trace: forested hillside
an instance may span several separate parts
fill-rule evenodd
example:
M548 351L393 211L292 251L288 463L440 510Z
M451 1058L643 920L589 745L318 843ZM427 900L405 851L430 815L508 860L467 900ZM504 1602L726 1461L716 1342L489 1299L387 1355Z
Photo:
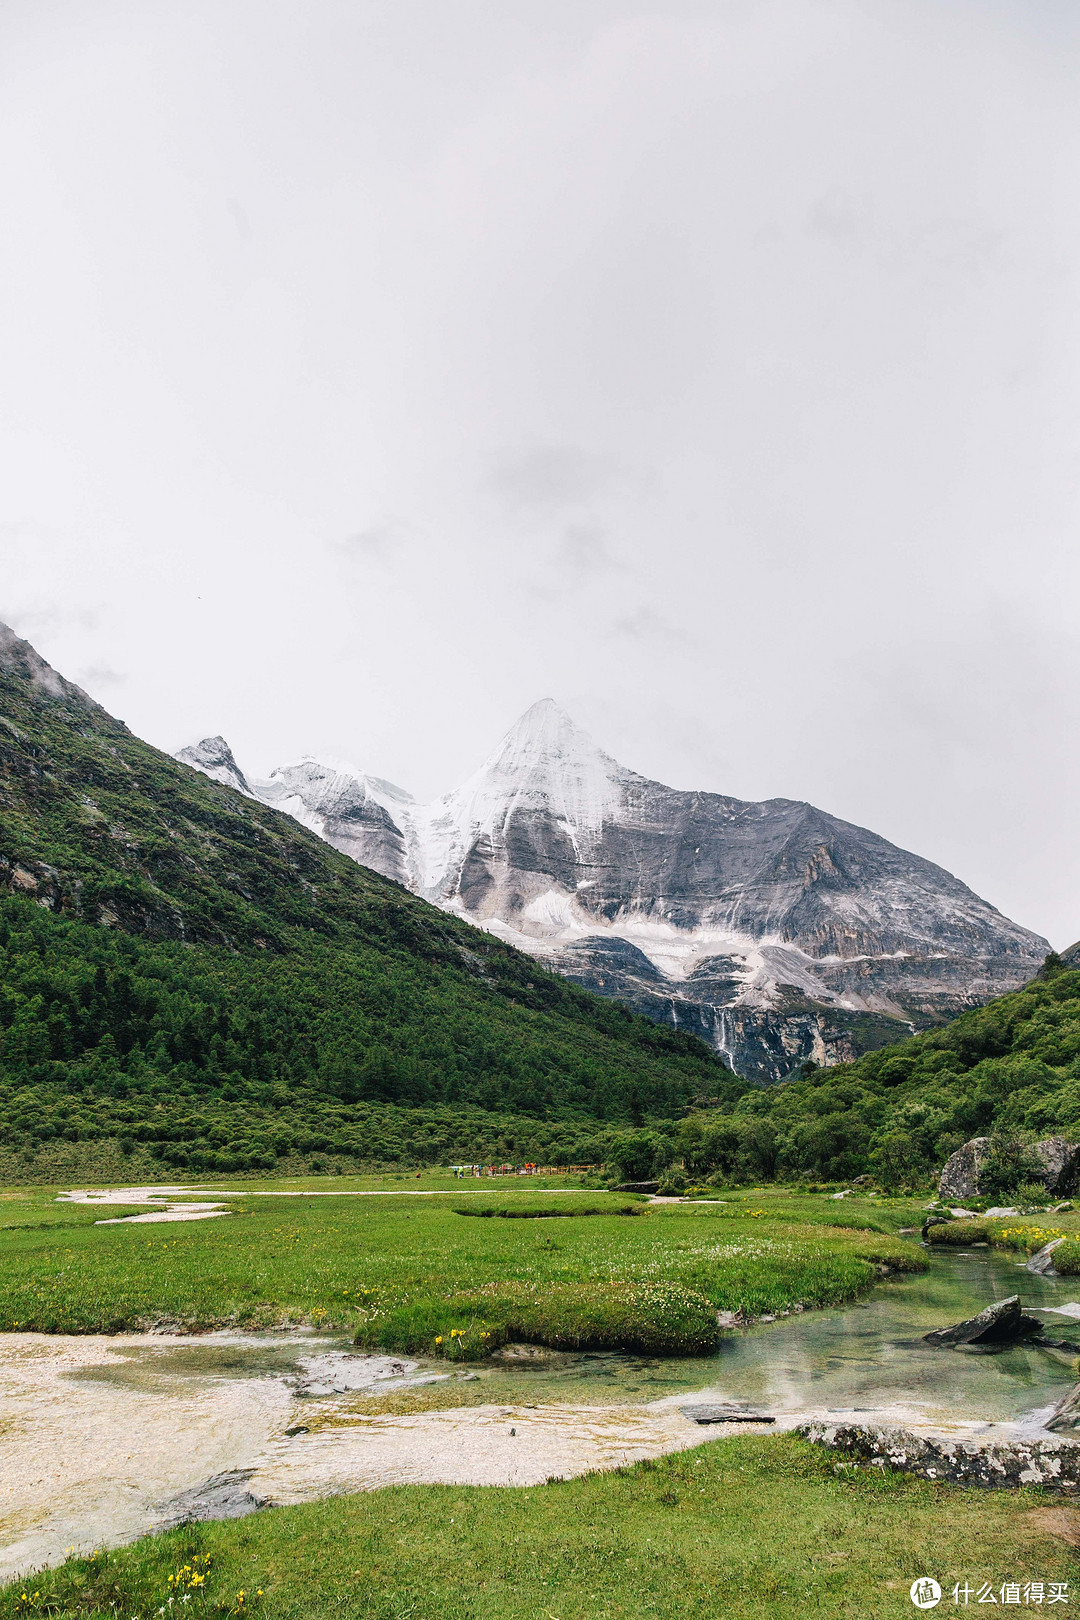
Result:
M887 1185L918 1184L935 1175L951 1152L975 1134L1080 1136L1080 973L1052 955L1035 981L1023 989L964 1014L942 1028L868 1054L853 1064L827 1069L805 1068L801 1076L774 1088L748 1092L732 1106L692 1116L675 1133L678 1150L692 1174L717 1173L751 1179L845 1178L869 1171Z
M283 1154L325 1152L378 1160L504 1150L574 1157L606 1127L675 1119L695 1104L733 1100L746 1088L703 1044L575 988L525 957L359 866L288 818L177 763L136 738L4 627L0 634L0 882L11 896L0 905L0 1113L11 1149L39 1158L49 1142L110 1140L134 1153L196 1168L271 1167Z

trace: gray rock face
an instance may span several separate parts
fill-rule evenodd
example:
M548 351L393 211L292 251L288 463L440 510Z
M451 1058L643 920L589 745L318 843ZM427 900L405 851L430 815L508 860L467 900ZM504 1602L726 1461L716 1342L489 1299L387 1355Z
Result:
M1028 1259L1025 1269L1030 1272L1039 1275L1052 1277L1057 1275L1053 1257L1055 1250L1065 1239L1059 1238L1047 1243Z
M1074 1431L1080 1424L1080 1383L1074 1385L1058 1403L1049 1419L1045 1422L1045 1427L1052 1432L1068 1433Z
M990 1148L990 1138L978 1136L966 1143L948 1159L939 1179L939 1195L944 1201L965 1199L980 1196L984 1189L980 1183L982 1170ZM1061 1137L1051 1137L1036 1143L1031 1151L1044 1165L1041 1178L1049 1195L1060 1195L1071 1191L1080 1165L1080 1145L1074 1144Z
M680 1406L678 1410L687 1419L700 1425L723 1423L757 1424L774 1424L776 1420L774 1415L749 1408L743 1403L693 1403Z
M1036 1143L1034 1152L1042 1160L1044 1167L1043 1180L1048 1192L1053 1195L1065 1194L1072 1190L1080 1160L1080 1146L1071 1143L1060 1137L1052 1137Z
M159 1528L169 1528L188 1522L237 1518L249 1515L268 1505L268 1499L253 1495L246 1487L253 1474L253 1469L238 1469L223 1472L213 1476L200 1486L178 1494L163 1506Z
M216 781L233 788L248 797L255 797L244 775L237 764L229 746L222 736L214 736L179 751L175 756L181 762L189 765Z
M251 785L257 796L288 811L349 855L540 958L578 983L704 1037L742 1074L774 1081L809 1058L822 1065L847 1060L1030 980L1049 949L1045 941L1004 917L949 873L867 831L796 800L749 802L719 794L676 790L628 770L598 748L552 701L530 708L487 762L460 789L424 806L393 785L347 765L306 759Z
M382 779L365 775L340 762L322 762L309 759L277 768L268 780L255 783L257 797L295 817L351 858L411 888L405 832L401 829L412 801L407 793Z
M962 1345L1002 1347L1041 1334L1043 1325L1038 1320L1023 1313L1018 1294L990 1305L976 1316L953 1326L924 1334L924 1342L935 1346L950 1347Z

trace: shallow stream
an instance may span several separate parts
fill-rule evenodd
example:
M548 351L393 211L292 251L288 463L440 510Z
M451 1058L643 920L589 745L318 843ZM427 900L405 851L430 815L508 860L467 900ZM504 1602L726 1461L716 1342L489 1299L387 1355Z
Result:
M841 1308L801 1313L726 1335L719 1355L705 1359L651 1359L619 1354L558 1354L520 1349L481 1367L447 1370L447 1363L361 1354L328 1333L86 1336L0 1334L0 1577L60 1559L68 1549L117 1544L190 1511L227 1514L263 1500L283 1503L402 1481L525 1484L689 1447L727 1431L693 1425L677 1409L688 1396L731 1399L782 1414L903 1407L932 1421L966 1418L1010 1420L1053 1404L1076 1379L1080 1322L1047 1312L1047 1336L1077 1343L1077 1354L1020 1347L995 1355L931 1349L920 1336L1018 1291L1026 1308L1065 1305L1080 1297L1080 1279L1039 1278L997 1251L975 1248L968 1252L932 1250L929 1273L883 1282L867 1299ZM407 1415L364 1415L359 1397L435 1384L460 1392L465 1405Z

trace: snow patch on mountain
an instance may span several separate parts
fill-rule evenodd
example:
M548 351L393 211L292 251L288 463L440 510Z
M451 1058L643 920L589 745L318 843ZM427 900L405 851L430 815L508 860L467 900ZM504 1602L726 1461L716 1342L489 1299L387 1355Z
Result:
M477 839L501 840L514 817L532 813L550 816L576 849L595 835L623 801L626 784L635 778L595 744L552 699L536 702L508 732L496 750L462 786L427 806L412 805L403 815L413 885L418 893L439 903L448 900L456 886L464 860Z

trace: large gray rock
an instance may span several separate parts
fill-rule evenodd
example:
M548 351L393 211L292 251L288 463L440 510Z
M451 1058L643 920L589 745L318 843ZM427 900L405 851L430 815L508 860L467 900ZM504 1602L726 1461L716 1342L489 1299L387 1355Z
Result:
M1036 1144L1034 1150L1045 1166L1042 1178L1049 1194L1058 1195L1071 1191L1080 1163L1080 1145L1070 1143L1061 1137L1051 1137Z
M924 1336L924 1342L934 1345L950 1347L961 1345L986 1346L1004 1346L1042 1333L1042 1324L1038 1320L1023 1313L1018 1294L990 1305L976 1316L947 1328L936 1330Z
M989 1137L978 1137L969 1141L951 1155L943 1169L939 1181L939 1197L947 1203L977 1196L979 1192L979 1172L989 1150L990 1142Z
M1080 1383L1076 1383L1066 1394L1057 1405L1044 1426L1049 1431L1066 1433L1074 1431L1080 1424Z
M158 1528L169 1528L196 1521L231 1519L247 1516L269 1505L269 1499L251 1493L246 1487L253 1474L254 1469L235 1469L216 1474L200 1485L176 1495L163 1505Z
M990 1137L976 1137L967 1142L948 1159L939 1179L939 1196L946 1202L979 1196L983 1190L980 1181L991 1143ZM1049 1195L1060 1195L1071 1191L1080 1163L1080 1145L1068 1142L1064 1137L1054 1136L1036 1143L1031 1151L1044 1166L1040 1177Z
M750 1408L745 1403L731 1402L714 1403L693 1403L680 1406L678 1410L686 1418L700 1425L724 1423L755 1424L773 1424L776 1420L774 1415Z
M1062 1238L1056 1238L1048 1242L1029 1258L1026 1264L1026 1270L1037 1275L1052 1276L1057 1276L1053 1258L1054 1251L1066 1239Z
M1025 1485L1042 1485L1074 1496L1080 1489L1080 1444L1068 1435L998 1438L992 1430L990 1436L965 1438L946 1434L927 1435L889 1426L812 1419L794 1431L808 1439L846 1454L851 1460L898 1470L934 1480L988 1488L1014 1488Z

